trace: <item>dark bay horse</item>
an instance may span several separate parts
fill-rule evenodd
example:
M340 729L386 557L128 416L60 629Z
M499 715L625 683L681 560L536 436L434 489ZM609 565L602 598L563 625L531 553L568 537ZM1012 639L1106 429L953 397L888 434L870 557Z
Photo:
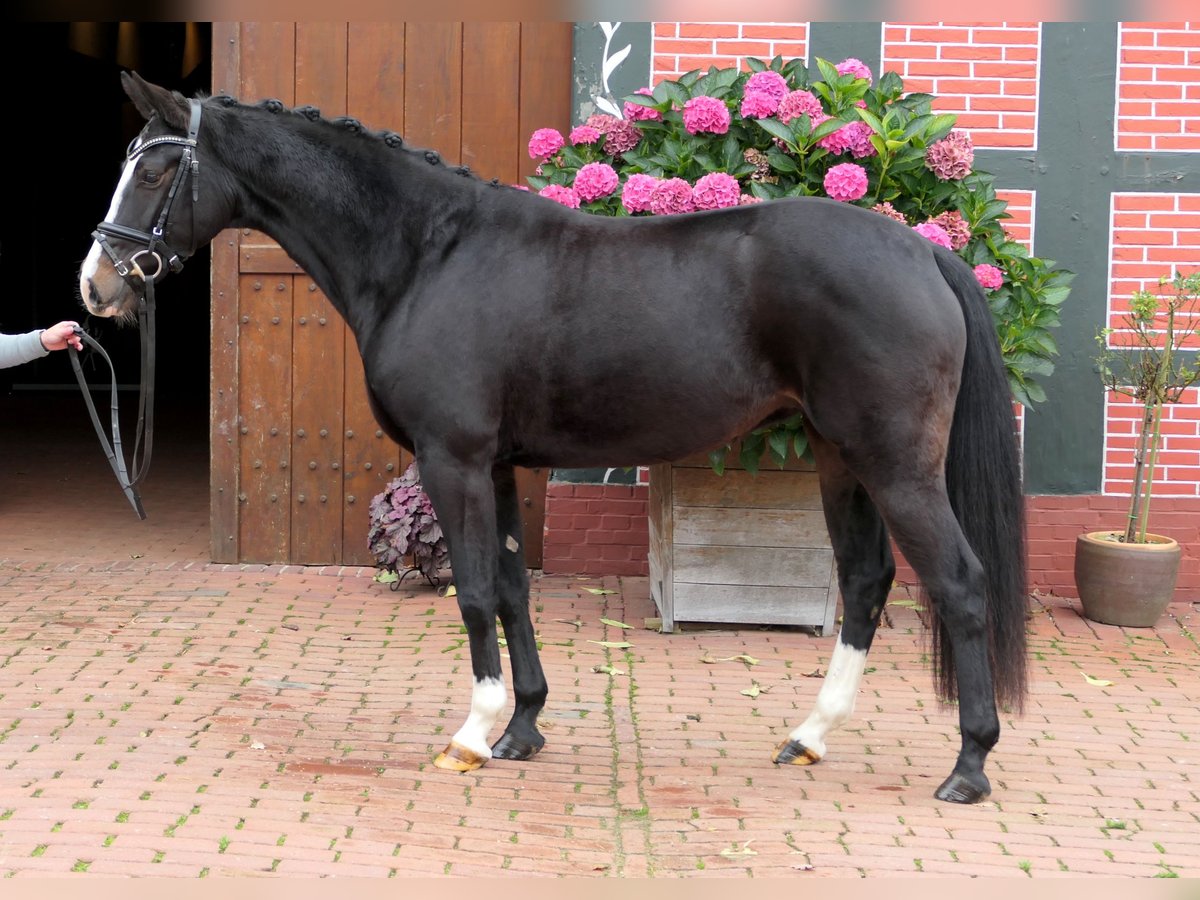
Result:
M389 435L413 453L448 540L474 676L470 713L436 764L465 772L493 758L528 759L544 745L536 720L548 694L529 615L527 568L511 537L521 535L513 466L629 466L677 459L725 443L784 408L802 408L815 457L845 610L840 635L812 713L775 749L775 763L809 764L825 756L825 735L848 718L894 574L889 533L915 569L931 601L934 666L940 697L959 700L962 751L936 796L956 802L976 802L991 791L983 763L999 736L997 702L1020 708L1026 688L1023 510L1013 412L993 321L973 273L958 257L882 215L831 200L804 198L684 215L632 219L590 216L443 164L436 152L409 148L394 132L370 133L352 118L324 120L314 108L285 109L277 100L246 106L226 96L189 100L126 73L122 83L148 124L132 144L108 214L81 270L80 287L87 309L97 316L129 316L145 280L158 278L227 226L258 228L277 240L317 283L357 336L374 414ZM512 660L514 709L502 736L489 746L488 735L507 704L497 637L498 615Z

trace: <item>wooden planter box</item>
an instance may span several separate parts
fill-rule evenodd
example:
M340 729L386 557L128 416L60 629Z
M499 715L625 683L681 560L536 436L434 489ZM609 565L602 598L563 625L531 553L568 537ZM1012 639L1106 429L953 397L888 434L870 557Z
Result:
M732 461L722 476L713 472L706 454L677 463L650 466L649 505L649 563L651 592L662 620L662 631L672 632L680 621L812 626L822 633L831 633L835 623L838 595L835 563L824 519L815 469L794 459L782 471L768 464L754 476Z

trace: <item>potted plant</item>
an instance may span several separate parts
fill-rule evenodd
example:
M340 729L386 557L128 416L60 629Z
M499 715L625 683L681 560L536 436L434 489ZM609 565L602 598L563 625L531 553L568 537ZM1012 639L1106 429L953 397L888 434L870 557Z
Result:
M407 574L418 571L431 585L439 585L439 571L449 563L448 546L430 500L420 484L418 467L414 460L401 476L391 481L371 502L369 512L368 546L382 572L376 580L391 584L394 591Z
M537 129L530 138L529 153L540 164L528 184L543 195L590 214L617 216L665 215L807 195L827 196L905 222L925 237L958 252L973 268L990 301L1015 400L1029 405L1045 397L1034 377L1051 373L1057 349L1050 330L1059 324L1059 307L1067 295L1072 274L1032 256L1000 227L1008 204L997 197L992 176L974 170L971 137L954 128L956 116L933 113L931 94L905 93L901 77L889 71L877 80L857 58L833 62L747 60L748 70L710 67L643 89L624 99L624 116L594 115L565 136L551 128ZM693 492L701 490L695 464L678 480L668 464L651 467L651 582L664 622L691 617L678 601L699 591L696 583L674 592L679 559L691 560L687 570L730 573L718 586L706 581L707 600L695 609L719 621L744 621L753 609L756 623L830 625L837 592L827 536L803 547L777 543L760 545L792 547L789 556L818 554L798 564L805 583L772 572L764 583L763 553L741 553L742 563L715 551L740 541L745 532L710 511L719 508L733 518L762 520L771 499L758 484L753 505L739 507L737 493L718 477L728 463L738 483L747 484L764 459L791 469L806 449L801 415L794 411L711 456L707 489L721 504L693 497L710 529L700 533L700 515L683 511L688 526L681 532L676 488L684 480ZM771 509L787 533L786 509L808 503L796 497ZM742 602L749 586L759 592L753 605ZM816 483L811 467L794 477ZM802 488L780 486L779 496ZM792 519L810 514L793 508ZM680 533L693 543L681 547Z
M1176 540L1148 531L1164 406L1179 401L1186 390L1200 380L1200 368L1179 351L1197 334L1196 323L1200 314L1200 272L1160 278L1157 292L1142 290L1134 292L1120 329L1104 328L1096 337L1101 349L1096 359L1104 386L1115 394L1129 397L1142 405L1142 416L1134 453L1134 473L1128 513L1122 530L1088 532L1077 537L1074 567L1076 584L1085 617L1101 623L1145 628L1155 624L1173 597L1182 551Z

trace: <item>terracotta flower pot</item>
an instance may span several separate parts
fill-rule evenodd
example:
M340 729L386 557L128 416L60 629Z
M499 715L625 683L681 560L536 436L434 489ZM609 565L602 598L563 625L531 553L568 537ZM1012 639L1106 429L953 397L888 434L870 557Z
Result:
M1074 565L1075 579L1084 614L1088 618L1101 623L1134 627L1149 627L1154 625L1164 612L1174 593L1182 550L1174 539L1147 533L1147 543L1124 543L1116 539L1122 532L1098 531L1077 536Z

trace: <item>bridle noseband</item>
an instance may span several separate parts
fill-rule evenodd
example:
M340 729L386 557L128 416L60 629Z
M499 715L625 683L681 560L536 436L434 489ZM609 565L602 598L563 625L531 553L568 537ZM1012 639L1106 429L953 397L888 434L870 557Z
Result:
M127 165L151 147L169 143L184 148L164 205L154 226L147 232L117 223L104 221L98 224L91 235L109 258L118 274L137 292L139 282L142 288L138 306L139 329L141 334L141 367L138 414L134 448L127 469L121 443L118 409L117 382L111 359L98 342L79 328L75 333L85 342L98 351L109 365L111 376L111 445L96 411L75 348L70 348L71 362L97 434L120 486L140 519L147 518L137 488L148 471L152 448L155 356L154 335L155 327L154 284L168 269L178 273L195 249L194 245L187 253L178 253L165 243L164 234L173 205L184 178L191 174L193 227L191 237L195 238L194 216L198 195L199 161L197 155L197 142L202 110L200 101L192 99L190 103L190 120L186 137L171 135L156 136L137 145L135 137L126 152ZM110 246L109 237L146 245L124 259ZM154 273L145 273L138 261L144 257L153 258L157 264Z

